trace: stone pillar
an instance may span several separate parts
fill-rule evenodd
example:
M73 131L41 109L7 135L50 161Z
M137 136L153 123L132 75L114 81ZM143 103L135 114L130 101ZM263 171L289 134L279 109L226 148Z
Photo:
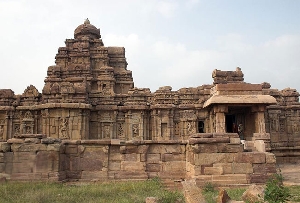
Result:
M229 112L228 111L228 107L224 105L218 105L214 107L215 118L216 128L216 133L226 133L225 118L225 113Z
M255 114L255 132L258 133L266 133L265 124L265 106L263 105L256 105L258 106L253 106L252 108L252 112L256 113Z
M175 110L171 109L168 116L169 116L168 126L169 130L169 140L174 140L174 111Z

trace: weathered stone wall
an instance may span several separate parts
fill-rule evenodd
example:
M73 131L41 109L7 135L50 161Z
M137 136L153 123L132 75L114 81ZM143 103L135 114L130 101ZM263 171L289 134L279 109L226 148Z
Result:
M189 140L189 144L187 147L187 177L196 179L196 183L203 186L205 183L210 182L220 185L249 184L254 183L264 183L272 173L276 173L276 160L274 154L262 152L244 152L243 147L240 143L239 139L236 134L210 134L199 134Z
M61 140L53 138L43 138L43 136L32 138L14 138L0 144L0 176L10 180L47 180L60 181L64 180L97 181L120 180L142 180L157 177L174 184L184 179L194 178L198 184L202 185L206 182L211 182L220 185L225 185L259 183L265 182L269 175L276 172L275 165L275 158L273 154L260 152L243 152L243 148L236 134L202 134L201 137L197 136L190 138L188 142L176 141L144 141L121 143L118 139L96 140Z

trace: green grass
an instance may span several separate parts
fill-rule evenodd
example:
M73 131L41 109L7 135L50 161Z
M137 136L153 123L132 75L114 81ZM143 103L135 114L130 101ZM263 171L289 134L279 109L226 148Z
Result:
M134 203L145 202L145 198L150 196L157 197L163 203L184 202L184 198L181 193L167 190L163 187L159 179L152 179L152 180L132 182L134 181L122 182L98 183L91 184L71 185L59 183L46 182L10 182L0 185L0 203L23 203L27 202L36 203L59 203L63 202L66 203L70 202L74 203L78 202L79 203L87 202L92 203L110 202L123 203Z

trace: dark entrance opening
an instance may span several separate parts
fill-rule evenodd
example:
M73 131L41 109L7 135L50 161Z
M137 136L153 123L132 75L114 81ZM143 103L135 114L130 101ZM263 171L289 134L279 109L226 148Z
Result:
M225 119L226 131L228 133L236 133L237 131L236 122L236 118L234 114L230 114L232 115L226 115Z
M198 133L204 133L204 121L198 121Z

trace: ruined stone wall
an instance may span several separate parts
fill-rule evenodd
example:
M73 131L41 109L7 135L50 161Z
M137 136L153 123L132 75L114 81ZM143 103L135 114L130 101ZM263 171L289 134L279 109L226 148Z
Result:
M244 151L237 134L213 134L205 133L196 135L189 139L189 143L186 154L187 158L187 177L195 179L197 184L201 186L208 182L211 182L217 185L252 184L253 183L265 183L270 175L276 173L276 159L273 153L259 152L246 152Z
M277 105L272 105L267 107L266 116L267 120L266 124L266 128L270 135L271 146L272 152L276 155L278 163L299 163L300 149L300 116L299 93L294 89L287 88L281 91L274 89L270 89L270 86L264 89L264 94L269 94L275 97L278 103Z
M194 178L199 185L203 185L206 182L211 182L217 185L230 185L239 184L262 183L266 181L270 174L275 173L275 158L273 154L261 152L243 152L243 148L239 141L236 134L198 134L191 138L186 142L178 141L143 141L120 143L120 140L115 139L99 140L63 140L52 138L46 138L42 135L37 136L30 138L14 138L7 141L9 142L0 142L0 178L3 177L9 180L45 180L60 181L65 180L78 181L140 180L145 180L150 178L159 177L172 186L184 179Z

